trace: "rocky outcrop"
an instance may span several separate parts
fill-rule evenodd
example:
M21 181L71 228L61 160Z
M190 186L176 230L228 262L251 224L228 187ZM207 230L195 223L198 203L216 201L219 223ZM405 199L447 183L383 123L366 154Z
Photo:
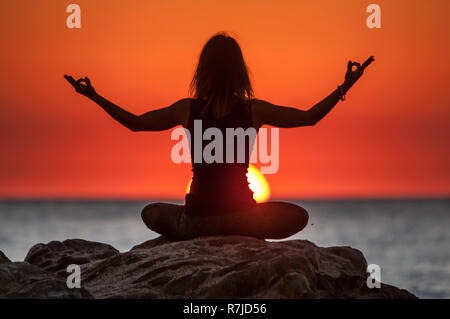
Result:
M202 237L190 240L173 242L161 237L135 246L129 252L119 253L111 246L85 241L75 240L36 245L31 250L26 258L28 262L53 272L59 276L68 275L61 272L69 262L81 265L81 286L95 298L416 298L410 292L383 283L380 289L367 287L366 261L361 251L348 247L319 247L306 240L296 240L277 242L270 242L254 238L237 236L217 237Z
M58 273L59 275L66 276L66 270L68 265L73 264L82 265L97 260L108 258L119 253L119 251L110 245L78 239L70 239L62 242L58 241L53 241L46 244L37 244L31 248L25 258L25 261L29 263L51 272Z
M97 260L101 260L112 256L120 252L108 244L92 242L79 239L74 240L54 241L47 244L38 244L32 247L25 258L25 262L16 262L12 263L4 254L0 252L0 298L92 298L92 295L84 288L68 288L66 281L68 274L66 271L68 265L73 264L82 265Z
M387 285L382 285L381 289L368 289L366 283L367 276L366 269L368 264L360 251L347 247L320 248L308 241L300 240L277 242L270 242L247 237L229 236L227 237L204 237L187 241L171 242L161 238L155 239L134 247L131 251L94 263L84 265L82 274L86 288L97 298L250 298L410 298L414 296L406 291Z
M0 251L0 264L8 262L10 262L10 261L2 251Z
M84 288L80 289L69 289L65 281L55 274L46 271L38 267L25 262L5 262L0 264L0 298L25 298L42 299L46 298L59 299L68 299L93 298Z

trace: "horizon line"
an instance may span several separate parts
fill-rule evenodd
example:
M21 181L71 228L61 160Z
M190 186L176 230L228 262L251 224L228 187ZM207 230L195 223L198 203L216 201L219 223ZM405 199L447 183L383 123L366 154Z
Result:
M127 202L140 202L145 201L150 202L154 201L163 202L184 202L184 197L177 198L175 197L154 196L156 197L130 196L97 196L93 197L87 196L53 196L44 196L4 197L0 196L0 202L16 202L25 201L46 202L50 201L57 202L104 202L108 201ZM291 196L270 198L267 202L274 201L354 201L399 200L450 200L450 195L405 195L401 196L397 195L388 196L390 195L379 196L375 195L373 196L315 196L297 197Z

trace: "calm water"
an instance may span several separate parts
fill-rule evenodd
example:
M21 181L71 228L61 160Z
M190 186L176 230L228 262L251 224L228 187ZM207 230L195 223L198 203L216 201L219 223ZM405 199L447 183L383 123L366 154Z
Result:
M292 238L308 239L321 246L350 246L362 250L368 262L380 265L382 281L410 290L421 298L450 298L450 200L359 200L357 201L305 201L297 202L310 212L310 223L305 230ZM128 251L132 246L157 236L142 224L140 218L140 209L147 204L143 202L115 201L74 202L68 201L2 201L0 205L0 249L11 259L15 261L23 260L28 250L36 243L71 238L78 238L109 243L121 251Z

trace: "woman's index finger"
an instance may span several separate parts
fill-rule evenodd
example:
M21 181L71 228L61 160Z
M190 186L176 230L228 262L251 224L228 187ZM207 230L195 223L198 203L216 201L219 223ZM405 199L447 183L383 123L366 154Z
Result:
M362 67L364 69L374 61L374 56L369 57L363 64Z
M64 75L64 77L71 85L75 85L76 82L75 81L73 77L72 76Z

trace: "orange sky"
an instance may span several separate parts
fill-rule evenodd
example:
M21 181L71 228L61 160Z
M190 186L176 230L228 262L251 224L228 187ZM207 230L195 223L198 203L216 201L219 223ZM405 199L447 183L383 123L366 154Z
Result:
M339 104L320 124L310 128L282 129L280 133L280 168L277 174L267 176L274 197L297 197L450 196L450 151L449 44L448 38L450 1L375 0L315 1L111 1L101 0L45 1L1 1L0 8L0 35L2 46L0 53L0 197L164 197L182 199L191 173L189 164L175 165L170 159L170 131L155 133L132 133L109 118L103 110L85 98L76 94L62 77L67 73L77 76L89 76L98 92L126 109L139 114L171 103L185 97L198 55L205 41L217 31L228 31L236 35L251 71L256 96L277 104L309 108L336 88L343 80L347 59L362 60L373 54L376 60L348 95L347 101ZM66 28L66 5L76 3L81 6L82 28L78 30ZM367 29L366 24L366 6L374 2L381 6L382 29Z

